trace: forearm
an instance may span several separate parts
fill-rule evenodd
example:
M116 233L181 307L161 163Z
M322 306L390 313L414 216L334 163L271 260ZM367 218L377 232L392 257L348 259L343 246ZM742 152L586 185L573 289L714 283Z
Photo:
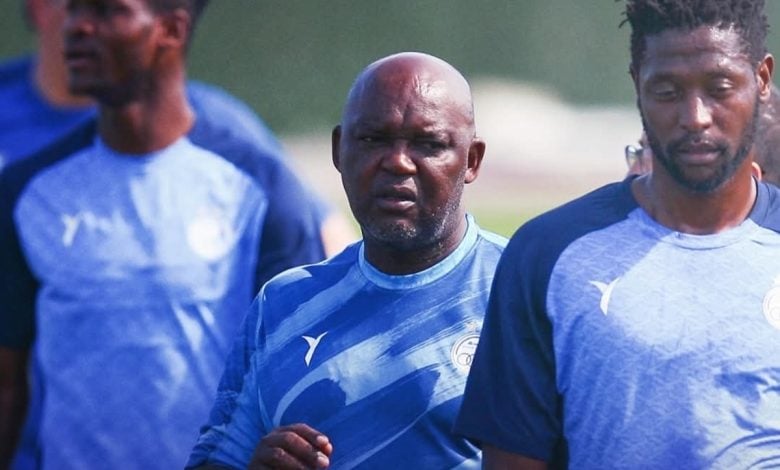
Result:
M28 390L26 373L27 357L27 351L12 350L0 347L0 469L9 468L19 438L27 407L28 395Z
M545 462L538 460L507 452L491 446L486 445L483 449L483 470L547 470L548 466Z

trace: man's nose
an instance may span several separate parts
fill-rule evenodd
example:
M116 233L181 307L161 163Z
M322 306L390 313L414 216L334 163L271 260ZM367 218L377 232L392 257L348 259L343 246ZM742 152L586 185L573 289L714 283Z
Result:
M413 150L407 140L403 139L399 139L392 142L382 160L382 166L388 171L400 174L410 174L416 172L416 165L412 154Z
M712 123L712 109L708 99L699 95L692 95L681 102L680 117L680 125L689 132L696 133L703 131L710 127Z

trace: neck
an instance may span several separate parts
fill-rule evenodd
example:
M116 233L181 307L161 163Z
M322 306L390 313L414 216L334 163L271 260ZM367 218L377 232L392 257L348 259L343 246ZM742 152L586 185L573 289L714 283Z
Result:
M389 245L385 242L364 238L364 252L367 261L384 273L394 275L403 275L416 273L424 270L436 264L455 251L465 236L468 226L465 215L461 210L459 219L460 223L445 237L434 241L429 245L408 249L400 249Z
M130 154L143 154L165 148L189 132L194 122L194 114L187 100L184 79L175 82L175 86L161 87L158 91L123 105L115 106L100 105L98 119L98 131L107 146L119 152Z
M667 173L658 170L633 180L632 191L640 206L657 222L675 231L699 235L714 234L739 225L749 216L756 199L756 186L751 173L750 162L744 165L721 187L711 192L705 193L694 192L682 187Z

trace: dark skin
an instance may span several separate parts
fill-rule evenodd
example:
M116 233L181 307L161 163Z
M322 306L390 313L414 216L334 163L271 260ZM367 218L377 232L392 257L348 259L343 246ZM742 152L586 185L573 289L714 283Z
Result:
M475 180L484 154L484 143L475 137L469 87L464 79L446 64L431 63L421 70L422 56L407 55L405 61L396 60L390 65L381 63L361 75L350 93L341 125L334 129L332 139L333 163L340 172L352 211L361 226L367 259L380 270L390 274L405 274L419 271L433 265L448 255L457 246L466 230L465 211L461 203L462 186Z
M667 164L663 163L656 148L653 149L653 171L635 179L632 184L632 191L639 204L659 223L674 230L692 234L712 234L737 226L746 219L755 201L756 191L753 179L753 145L747 145L743 160L739 158L739 148L749 140L750 126L758 100L764 101L768 98L774 59L768 55L757 64L744 53L738 33L733 30L703 27L692 31L669 30L646 38L646 53L638 69L632 73L647 134L655 137L657 145L666 152ZM541 470L547 468L547 463L486 445L483 449L483 468L487 470Z
M194 121L194 116L186 97L185 81L186 77L185 60L191 20L188 13L182 9L158 13L152 10L147 0L68 0L64 30L65 40L65 56L71 92L90 95L99 102L98 127L99 133L108 146L117 151L128 154L143 154L166 147L187 133Z
M184 9L154 13L147 0L68 0L64 30L65 42L65 58L68 69L70 92L89 96L99 102L98 129L103 141L114 150L127 154L141 154L164 148L186 134L194 123L194 115L186 99L185 84L186 75L185 66L186 49L189 38L191 18ZM27 350L0 348L0 468L7 468L20 432L28 395L26 375ZM32 13L37 26L43 10L36 9ZM51 22L56 20L55 12L50 12Z
M16 350L3 347L0 350L0 469L9 468L18 441L27 406L28 393L26 372L27 370L28 350Z
M358 78L349 96L341 124L333 130L333 161L341 176L353 212L363 228L366 259L383 272L398 274L417 272L434 265L452 252L465 234L467 224L461 198L463 186L475 180L484 154L485 144L475 136L470 90L464 78L448 64L427 54L405 53L388 57L369 66ZM298 423L275 428L260 440L248 469L305 469L328 468L333 451L338 452L326 435L306 424Z
M774 59L767 54L756 66L742 50L736 31L703 27L689 33L667 32L648 38L646 56L639 69L632 73L646 124L658 138L662 148L675 141L683 141L680 152L670 157L676 161L684 177L694 183L716 180L725 156L713 150L712 142L722 142L728 153L736 154L752 119L757 99L763 103L769 98ZM677 231L694 234L712 234L739 225L748 216L755 200L755 185L753 181L753 151L750 147L744 160L733 170L733 174L710 191L695 191L675 177L654 152L653 173L635 180L632 190L640 205L658 222Z

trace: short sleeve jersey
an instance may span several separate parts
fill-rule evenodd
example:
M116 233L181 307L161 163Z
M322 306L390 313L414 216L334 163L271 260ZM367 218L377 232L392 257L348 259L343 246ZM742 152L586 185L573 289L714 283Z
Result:
M207 415L228 351L246 308L261 283L284 269L322 259L322 247L312 208L299 181L280 159L269 156L217 123L199 119L190 133L165 149L145 155L122 155L104 145L91 122L43 152L7 167L0 175L0 240L4 249L0 257L0 345L27 348L35 337L42 379L46 391L41 422L42 467L54 468L66 461L74 468L174 468L183 466L199 427Z
M513 236L498 267L482 335L456 428L462 434L511 452L576 468L766 468L780 466L780 231L780 191L771 185L759 184L757 200L748 219L736 227L717 234L698 236L676 232L656 223L634 200L628 180L603 188L527 223Z
M28 55L0 63L0 123L0 170L5 166L41 151L47 146L62 139L77 128L95 117L95 108L91 106L67 107L52 105L41 96L33 81L35 57ZM209 133L216 139L229 143L237 140L248 140L256 151L268 157L284 159L284 152L280 143L261 119L244 103L220 88L191 79L187 85L188 97L199 121L213 124L215 128ZM37 424L40 414L40 401L44 393L39 380L33 380L29 407L27 412L25 426L13 468L21 470L37 468ZM312 194L310 198L320 225L332 209L324 200ZM279 267L268 270L267 277L288 266L283 263Z
M327 435L334 447L330 467L343 469L454 468L480 468L480 452L470 441L453 435L451 431L478 336L495 267L506 240L479 229L471 219L466 237L453 253L433 267L416 274L393 276L378 271L364 259L362 242L351 246L339 255L322 263L288 271L268 282L252 307L259 321L251 371L227 423L210 428L202 434L188 465L193 467L209 462L236 468L245 468L260 437L281 425L304 422Z

